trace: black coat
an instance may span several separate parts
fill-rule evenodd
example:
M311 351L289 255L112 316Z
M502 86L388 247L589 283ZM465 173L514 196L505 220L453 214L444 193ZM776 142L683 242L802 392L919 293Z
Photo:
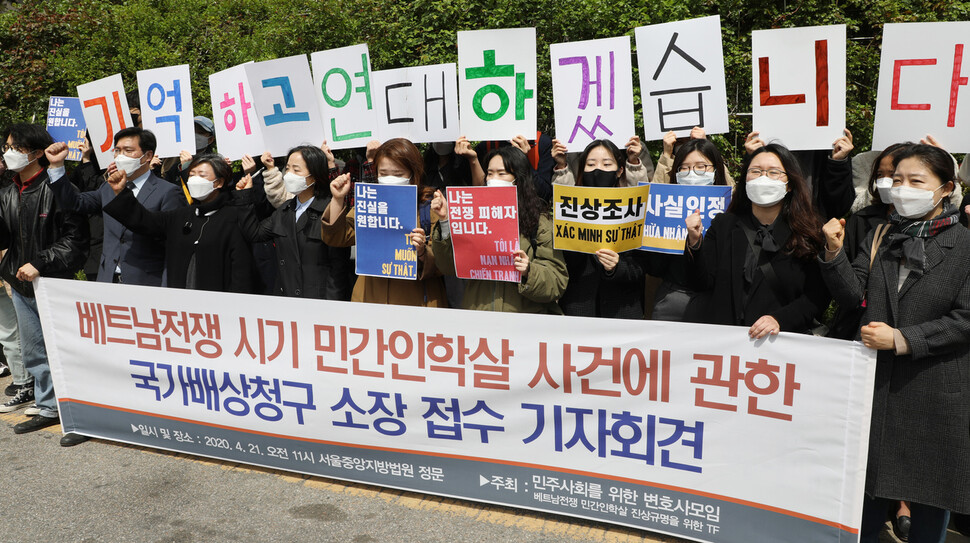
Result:
M619 262L611 275L607 273L595 255L575 252L564 252L569 281L565 292L559 303L565 315L596 317L642 319L644 315L643 301L644 293L644 266L645 254L641 251L635 250L619 253Z
M273 241L276 253L277 271L275 292L283 296L349 301L351 292L349 277L350 259L350 247L329 247L321 240L321 217L329 202L329 198L315 198L297 221L295 214L297 198L291 198L269 217L259 223L256 233L251 236L257 241Z
M877 354L869 444L866 492L872 496L911 501L961 513L970 513L970 231L957 223L925 241L926 272L911 272L898 289L899 259L889 253L887 240L881 245L870 273L868 251L860 252L850 265L843 250L830 262L821 264L824 277L839 304L859 304L865 291L868 300L863 322L883 322L898 330L910 345L911 355L897 355L891 350L880 350ZM871 247L871 233L864 246Z
M781 216L774 225L772 235L780 250L774 253L762 252L762 262L769 262L777 280L774 287L759 269L755 273L746 298L744 292L744 269L748 242L740 221L750 219L729 213L723 213L716 216L705 235L700 248L687 252L689 286L698 292L688 307L685 321L715 324L750 326L762 316L770 315L778 322L782 331L793 332L804 332L811 328L814 319L820 315L828 305L829 296L814 258L800 259L788 254L784 248L791 234L787 221Z
M48 182L48 176L46 168L36 175L28 186L21 192L18 183L10 183L0 188L0 249L8 250L0 263L0 275L20 294L27 297L34 297L32 283L17 279L16 274L20 267L29 262L44 277L72 278L77 270L81 269L86 259L89 240L89 230L86 218L79 214L67 211L58 206Z
M195 202L190 206L162 212L153 212L146 210L127 187L104 207L104 211L136 233L165 239L168 287L185 288L194 282L194 288L200 290L249 293L252 289L253 259L251 249L244 235L244 220L249 208L230 204L230 196L223 192L213 202L202 204ZM195 277L189 277L189 269L194 261Z

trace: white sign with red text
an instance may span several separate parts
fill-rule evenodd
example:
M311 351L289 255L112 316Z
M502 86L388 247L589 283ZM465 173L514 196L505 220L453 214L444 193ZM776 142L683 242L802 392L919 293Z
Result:
M105 78L78 86L77 91L81 103L84 119L90 135L92 150L96 155L98 164L105 168L114 161L114 137L117 132L133 125L121 75L116 74Z

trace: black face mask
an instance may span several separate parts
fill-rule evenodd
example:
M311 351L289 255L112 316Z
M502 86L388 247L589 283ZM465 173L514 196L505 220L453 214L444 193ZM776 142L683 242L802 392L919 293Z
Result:
M617 186L618 179L616 171L605 171L600 169L596 169L591 171L587 171L583 173L582 182L583 186L604 188Z

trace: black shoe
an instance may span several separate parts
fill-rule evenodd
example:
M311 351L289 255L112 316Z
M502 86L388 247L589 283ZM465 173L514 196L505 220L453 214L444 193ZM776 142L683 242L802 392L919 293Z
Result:
M0 377L5 377L9 375L11 373L9 369L6 365L0 365Z
M30 386L32 389L32 383L28 385L21 385L11 384L7 386L4 390L4 394L7 396L15 396L23 386Z
M894 535L900 540L904 542L908 542L908 537L911 525L911 518L908 516L899 516L892 520L892 527Z
M62 436L60 440L60 445L63 447L69 447L74 446L80 444L89 440L90 438L87 436L72 432L69 432Z
M56 425L60 422L58 417L48 417L38 415L14 426L14 434L22 434L32 432L51 426Z
M0 406L0 413L6 413L27 407L34 401L34 390L32 385L26 385L19 388L16 394L8 401Z

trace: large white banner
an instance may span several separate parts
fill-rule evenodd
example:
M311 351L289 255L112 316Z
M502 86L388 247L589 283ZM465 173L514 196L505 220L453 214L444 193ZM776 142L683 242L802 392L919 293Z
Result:
M194 118L189 64L138 71L136 75L141 106L140 110L143 128L151 130L156 137L157 143L156 156L162 158L177 157L183 149L194 155L196 151L194 124Z
M210 91L218 151L231 160L240 160L246 153L256 158L266 150L260 126L253 103L253 94L246 74L245 65L241 64L213 74L209 76Z
M612 38L550 45L551 63L556 130L556 137L565 144L569 152L580 152L594 140L607 139L622 148L635 133L630 37Z
M246 72L253 95L253 100L267 149L276 157L286 156L289 149L301 145L319 146L325 138L319 107L314 94L309 62L306 55L295 55L290 57L264 61L245 65Z
M752 73L753 127L766 142L777 141L794 150L831 149L834 142L843 135L845 124L846 78L846 25L830 25L823 26L752 31Z
M94 283L39 279L37 298L64 430L137 444L287 470L570 515L663 532L700 541L838 542L854 538L860 524L875 353L859 344L789 333L752 343L745 328L376 305L258 296Z
M444 64L377 71L372 73L380 141L401 137L408 139L414 143L453 142L460 136L458 113L457 74L456 63Z
M728 132L729 128L720 20L718 15L635 28L645 140L660 140L669 131L674 131L678 137L688 136L693 126L700 126L709 134Z
M931 134L952 152L970 151L970 90L968 84L970 73L970 62L964 63L965 55L970 55L970 22L940 22L936 23L900 23L884 25L875 120L872 148L879 151L894 143L919 140Z
M92 146L92 151L96 154L99 166L105 168L114 161L114 135L119 131L133 125L121 75L116 74L102 79L77 86L78 97L81 102L84 119L88 129Z
M535 28L463 31L457 32L458 63L461 125L461 133L470 140L509 140L520 134L531 140L535 137L537 120L536 105L536 90L537 72Z
M313 69L314 92L322 113L326 138L331 149L363 147L371 140L376 139L377 119L372 88L372 76L368 47L365 43L346 47L312 53L310 57Z

